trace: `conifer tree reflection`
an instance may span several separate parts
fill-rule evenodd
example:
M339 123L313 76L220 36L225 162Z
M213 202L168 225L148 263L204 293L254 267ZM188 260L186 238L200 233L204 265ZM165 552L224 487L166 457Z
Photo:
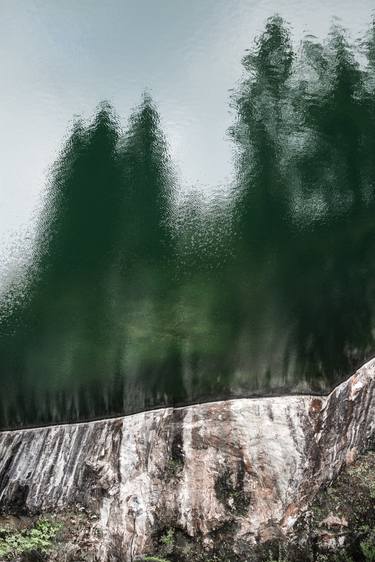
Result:
M116 146L118 136L117 125L110 106L102 105L89 128L79 122L75 124L72 133L52 171L47 199L39 224L35 258L27 288L28 296L12 313L11 322L16 324L15 335L2 340L2 355L6 363L9 342L17 348L18 379L14 382L29 399L24 417L36 423L68 417L89 416L98 409L103 409L106 398L106 385L98 392L92 391L99 376L104 373L110 378L114 351L113 334L116 334L116 317L113 304L116 293L116 264L119 260L117 243L121 207ZM58 411L59 396L65 394L72 398L66 402L61 398L64 410ZM48 395L56 397L48 401ZM11 377L11 371L5 375Z
M371 304L368 293L371 283L371 218L368 184L374 181L368 177L365 161L369 157L365 131L367 118L365 104L364 76L342 29L334 25L327 43L322 46L307 40L304 45L305 67L310 71L308 84L299 89L300 98L298 103L305 140L301 145L297 159L297 167L303 200L314 201L316 206L299 224L299 233L294 250L295 276L288 285L292 289L290 302L294 305L294 316L296 320L294 344L298 353L300 369L309 379L311 385L320 374L326 379L336 380L340 373L349 372L368 356L372 344L371 321Z
M177 342L173 336L174 317L171 297L175 276L175 254L171 223L173 198L175 187L175 174L170 160L166 141L160 127L158 113L149 95L145 94L139 107L132 113L126 133L120 143L119 152L125 201L121 242L121 262L123 297L123 305L126 318L124 331L126 335L123 360L127 392L134 402L129 406L140 408L183 399L183 387L180 376L181 368ZM138 397L134 398L134 387L138 388Z
M333 26L327 40L320 44L314 37L306 37L297 53L293 51L288 27L279 15L267 19L265 29L243 60L245 77L231 100L237 118L229 133L236 146L235 174L229 195L220 190L209 197L195 190L182 197L156 107L147 93L131 115L124 134L110 105L102 103L90 125L77 121L51 173L46 201L39 220L33 263L22 283L12 283L0 303L1 426L45 423L127 413L155 406L260 394L326 391L374 352L374 342L375 80L375 22L362 42L362 61L342 28Z
M236 297L238 310L236 314L238 332L236 345L245 377L252 373L256 385L265 389L271 376L278 373L282 380L275 378L275 384L284 385L288 366L283 364L284 357L285 336L288 324L281 296L282 271L289 240L290 205L289 180L285 172L285 161L288 155L286 150L290 133L291 89L291 77L295 55L292 49L288 30L280 16L274 16L267 21L265 31L257 40L254 48L243 59L246 77L234 98L234 106L238 113L238 119L231 132L239 148L237 166L237 191L235 215L237 238L238 257L233 292ZM272 355L266 350L273 349Z

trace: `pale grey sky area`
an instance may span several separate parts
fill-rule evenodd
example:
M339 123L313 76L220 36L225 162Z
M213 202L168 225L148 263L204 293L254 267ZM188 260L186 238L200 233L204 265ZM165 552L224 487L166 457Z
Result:
M17 251L19 235L32 229L45 185L48 170L69 130L74 114L90 117L99 101L106 99L112 103L125 126L130 110L139 102L143 89L150 91L159 108L163 127L168 139L172 155L178 166L182 188L197 185L207 190L230 181L232 149L225 132L234 119L229 110L229 91L241 77L241 59L246 48L250 47L255 36L261 32L267 17L277 12L289 22L297 42L306 32L324 38L335 15L354 39L368 28L374 6L372 0L275 0L71 0L0 0L0 72L1 76L0 131L0 256L11 258ZM7 267L8 259L0 260L0 267Z

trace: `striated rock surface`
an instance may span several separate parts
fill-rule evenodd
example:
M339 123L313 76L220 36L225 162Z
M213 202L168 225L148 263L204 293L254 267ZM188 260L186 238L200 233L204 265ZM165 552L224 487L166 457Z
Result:
M374 437L375 421L375 360L371 360L327 397L297 396L230 400L175 409L169 408L103 421L0 433L0 511L4 514L27 515L64 512L77 505L97 516L89 531L95 537L92 559L101 561L135 560L145 553L154 554L161 536L168 536L168 530L200 542L203 549L211 550L219 539L230 536L233 552L288 534L321 487L333 480L344 466L353 462L360 453L368 449Z

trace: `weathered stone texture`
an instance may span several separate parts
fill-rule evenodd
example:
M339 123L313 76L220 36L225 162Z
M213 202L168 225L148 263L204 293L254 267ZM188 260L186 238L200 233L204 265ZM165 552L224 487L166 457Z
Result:
M327 397L297 396L230 400L175 409L169 408L103 421L0 433L0 508L1 512L34 514L68 509L78 504L99 515L94 531L103 533L103 539L98 542L96 557L99 561L115 560L119 552L123 560L132 560L143 553L154 551L154 538L158 532L171 527L199 540L208 547L213 543L215 534L229 524L233 530L233 545L263 541L277 534L286 534L319 488L336 476L343 466L367 448L374 436L375 392L375 360L372 360Z

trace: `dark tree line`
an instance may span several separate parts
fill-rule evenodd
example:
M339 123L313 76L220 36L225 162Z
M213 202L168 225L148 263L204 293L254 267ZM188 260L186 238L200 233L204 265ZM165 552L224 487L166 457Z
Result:
M0 359L3 387L0 420L2 426L88 418L169 404L232 396L297 391L325 391L373 353L374 345L375 76L375 21L359 47L353 47L345 31L336 24L323 44L309 36L294 50L287 24L278 15L268 19L264 31L243 59L244 78L231 100L237 118L229 133L236 145L235 173L229 196L218 195L207 201L197 194L181 199L177 192L177 179L155 105L147 94L131 116L124 133L111 106L102 103L90 125L78 120L50 175L46 200L39 221L32 265L23 284L11 286L0 304ZM359 64L358 48L364 63Z
M237 166L237 228L239 244L239 269L244 272L249 283L258 276L260 291L254 304L248 298L248 327L256 315L267 321L265 310L270 306L267 330L272 331L277 323L282 322L272 341L272 348L281 352L274 367L284 386L299 377L306 378L311 389L318 388L319 381L336 381L366 358L373 350L373 307L374 193L375 181L374 168L374 24L362 46L368 65L360 66L344 30L335 25L323 45L311 37L303 41L298 54L293 51L287 26L279 16L269 19L253 50L243 58L243 64L247 75L233 100L239 116L232 133L239 147ZM273 360L266 360L262 373L270 369ZM262 340L269 346L271 340L262 336ZM262 357L268 352L262 348ZM249 370L252 359L249 355Z
M168 278L166 273L173 252L169 225L171 198L174 187L174 178L157 112L150 98L145 95L142 103L132 114L126 134L122 135L114 112L108 104L102 104L90 125L78 121L52 170L46 201L39 220L33 264L24 288L26 296L20 299L12 298L2 315L0 349L3 379L7 390L3 395L4 423L41 422L63 418L87 417L104 412L122 409L123 377L129 318L133 318L135 302L146 299L154 300Z

